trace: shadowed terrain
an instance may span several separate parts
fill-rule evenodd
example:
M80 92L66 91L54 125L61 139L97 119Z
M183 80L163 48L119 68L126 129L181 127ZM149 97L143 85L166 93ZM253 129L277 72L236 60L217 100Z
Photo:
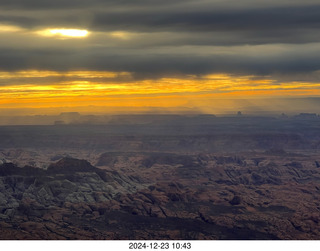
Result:
M85 125L23 126L1 127L0 204L0 239L216 239L320 239L320 137L318 116L308 120L299 116L291 118L188 116L161 116L153 118L149 116L120 116L105 125Z

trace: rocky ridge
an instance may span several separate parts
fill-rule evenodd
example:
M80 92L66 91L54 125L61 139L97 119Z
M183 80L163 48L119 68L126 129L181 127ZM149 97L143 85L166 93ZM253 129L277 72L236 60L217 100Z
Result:
M99 168L94 167L88 161L69 158L64 158L51 165L45 170L28 166L21 168L11 163L5 163L0 166L0 239L320 239L320 169L317 165L318 158L314 157L269 151L270 152L250 153L240 155L204 154L187 155L168 153L119 153L105 152L98 160Z

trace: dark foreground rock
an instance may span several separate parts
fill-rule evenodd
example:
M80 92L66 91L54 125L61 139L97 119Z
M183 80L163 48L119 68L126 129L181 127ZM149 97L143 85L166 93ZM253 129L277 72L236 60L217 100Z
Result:
M320 239L320 170L316 165L314 159L302 156L286 157L267 153L232 156L209 154L181 155L169 153L143 153L104 153L99 160L102 169L96 168L85 160L64 158L49 166L46 170L27 166L21 168L11 163L5 163L0 166L0 239L159 239L205 239L209 240L220 239L228 240L235 239Z

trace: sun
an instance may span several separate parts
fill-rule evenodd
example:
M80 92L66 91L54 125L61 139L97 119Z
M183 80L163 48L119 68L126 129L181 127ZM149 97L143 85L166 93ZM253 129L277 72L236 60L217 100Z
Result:
M40 35L47 36L58 36L63 37L80 38L87 37L89 33L87 30L75 29L56 28L54 29L50 29L42 30L40 33Z
M49 31L54 35L57 35L73 37L86 37L88 35L88 31L87 30L71 29L53 29Z

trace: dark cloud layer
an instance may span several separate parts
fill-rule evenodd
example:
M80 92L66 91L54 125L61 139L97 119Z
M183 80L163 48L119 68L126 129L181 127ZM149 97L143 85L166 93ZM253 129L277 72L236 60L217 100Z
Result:
M271 5L264 8L260 8L260 2L254 3L247 8L234 9L227 7L238 1L225 1L227 6L221 6L221 3L217 9L214 1L209 1L205 5L200 0L198 5L196 1L152 1L148 0L124 1L66 1L62 0L56 1L2 1L0 3L1 10L8 11L12 14L12 10L16 9L20 16L15 15L3 14L0 16L2 20L6 21L15 22L20 25L27 26L33 26L38 22L38 26L45 25L66 24L81 25L82 20L89 16L91 20L87 24L94 30L113 30L117 29L149 31L160 30L188 31L197 30L207 31L244 30L251 30L270 29L274 30L292 28L320 28L320 4L297 5L289 6L288 5L277 7ZM32 15L28 14L29 11L38 11L39 16L32 13ZM45 18L41 15L41 11L46 13ZM68 7L72 9L71 11L67 9Z
M127 10L115 13L111 13L107 11L102 11L95 13L92 28L110 29L119 28L147 31L157 30L192 31L196 30L206 31L249 30L258 31L261 29L271 30L309 28L320 28L320 5L313 6L299 7L289 7L242 10L226 10L222 11L216 10L186 11L178 9L176 10L169 10L165 13L158 10L147 10L136 12Z
M115 0L109 1L59 0L53 1L33 0L29 1L19 0L0 0L0 24L10 24L25 28L25 33L48 27L76 27L90 30L92 34L87 43L77 47L78 42L74 42L74 47L60 41L55 44L48 42L48 46L39 38L24 34L25 40L17 43L18 38L6 33L0 34L7 42L0 42L0 68L4 70L12 70L28 68L38 68L58 70L81 69L124 71L132 71L138 76L157 76L182 73L191 74L203 74L213 72L221 72L241 74L284 74L311 73L320 69L320 4L315 1L289 1L285 0L255 1L249 0L241 1L197 1L167 0L163 1L149 0ZM111 34L116 31L127 32L129 38L116 40Z
M141 8L161 6L165 5L170 6L175 5L180 3L185 4L189 2L195 2L191 0L161 0L163 1L155 0L100 0L89 0L91 1L83 0L57 0L53 1L49 0L1 0L0 5L4 8L10 9L14 8L20 10L57 10L72 9L87 8L113 8L117 10L124 8Z
M263 52L263 45L260 52L255 50L251 52L249 50L245 53L233 53L228 55L216 53L206 54L188 52L175 54L170 51L161 51L161 53L152 53L154 50L147 52L142 49L137 49L133 52L127 51L115 51L112 49L100 50L96 49L80 51L76 50L17 50L13 51L7 50L0 50L0 56L3 60L0 61L0 68L7 70L26 69L24 68L59 70L59 71L85 69L94 70L121 71L127 71L137 73L137 76L144 74L148 76L160 76L168 74L176 74L180 73L189 74L202 74L224 72L240 74L248 74L267 75L271 73L294 73L311 72L319 70L319 65L320 51L317 47L309 49L308 52L299 51L301 45L288 51L268 56L268 52Z

